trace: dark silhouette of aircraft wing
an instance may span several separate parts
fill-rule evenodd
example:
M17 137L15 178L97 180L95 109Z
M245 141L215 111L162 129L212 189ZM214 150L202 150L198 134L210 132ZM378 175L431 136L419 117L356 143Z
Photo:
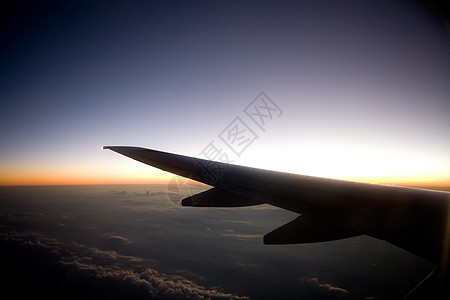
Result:
M440 267L441 275L448 268L450 231L450 193L419 189L345 181L271 171L223 163L136 147L107 146L103 149L109 149L154 167L213 186L214 188L182 200L182 206L197 206L226 207L252 205L266 203L301 214L294 220L265 235L264 244L308 243L335 240L365 234L388 242L426 259Z

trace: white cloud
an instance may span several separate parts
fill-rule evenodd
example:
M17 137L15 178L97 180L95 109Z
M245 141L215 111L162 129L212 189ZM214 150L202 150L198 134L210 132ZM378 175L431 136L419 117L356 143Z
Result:
M117 235L114 235L108 234L104 236L109 240L114 241L119 243L128 244L132 243L128 238Z
M332 285L327 283L320 283L318 279L319 278L311 278L305 281L309 283L313 286L316 287L321 290L325 291L330 292L339 297L344 297L348 295L349 293L349 291L345 289L338 287Z
M0 233L0 241L9 241L17 243L23 247L34 247L47 250L58 258L56 263L67 270L66 280L72 278L79 281L80 277L87 282L94 280L96 289L99 285L104 284L107 291L110 286L121 288L125 291L132 290L137 293L143 293L153 299L249 299L244 297L222 292L199 285L179 275L168 275L149 268L139 272L127 266L134 262L141 262L140 267L145 260L138 257L126 256L114 251L107 251L74 243L66 243L32 232L20 233L12 232L8 234ZM109 237L123 241L129 241L123 237L110 235Z

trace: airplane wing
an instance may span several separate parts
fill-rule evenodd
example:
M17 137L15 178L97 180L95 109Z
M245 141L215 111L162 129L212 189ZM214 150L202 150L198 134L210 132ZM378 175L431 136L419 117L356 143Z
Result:
M442 267L448 267L450 231L450 193L410 188L354 182L300 175L266 170L229 164L136 147L112 146L105 146L104 149L109 149L154 167L213 186L211 190L181 200L183 206L219 206L223 207L253 205L266 203L301 214L298 218L265 235L264 244L309 243L333 240L365 234L388 242L426 259Z

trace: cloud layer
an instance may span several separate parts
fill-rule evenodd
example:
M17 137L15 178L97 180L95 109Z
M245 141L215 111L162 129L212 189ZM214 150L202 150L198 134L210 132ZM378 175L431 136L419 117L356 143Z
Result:
M50 285L53 294L68 293L73 297L77 296L90 299L107 298L150 299L247 299L247 297L242 297L201 286L181 276L168 275L149 268L139 270L126 267L130 265L142 265L143 259L136 257L123 255L115 251L107 251L82 245L77 243L67 243L50 238L34 232L20 233L13 232L0 234L0 239L5 257L10 257L15 253L24 253L19 260L7 263L8 267L4 270L13 273L9 278L8 284L27 289L30 283L34 287L41 286L41 292L46 283ZM127 238L115 236L109 236L113 239L128 242ZM42 265L36 266L32 264L39 260ZM33 295L39 294L39 290L33 291ZM20 292L22 296L24 291Z

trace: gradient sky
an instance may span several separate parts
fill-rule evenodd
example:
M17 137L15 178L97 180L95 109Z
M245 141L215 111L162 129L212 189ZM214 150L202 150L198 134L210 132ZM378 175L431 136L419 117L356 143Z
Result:
M286 1L282 2L216 1L198 2L168 1L96 4L78 1L75 5L65 1L58 4L30 4L4 9L0 34L0 185L106 183L144 183L169 180L170 175L100 148L104 145L133 145L196 156L211 142L229 153L233 163L310 175L366 181L430 185L450 185L450 57L449 36L444 27L420 5L403 1ZM240 117L259 137L238 158L218 136L236 117ZM264 132L249 119L244 110L263 90L283 112L282 116L272 119Z

